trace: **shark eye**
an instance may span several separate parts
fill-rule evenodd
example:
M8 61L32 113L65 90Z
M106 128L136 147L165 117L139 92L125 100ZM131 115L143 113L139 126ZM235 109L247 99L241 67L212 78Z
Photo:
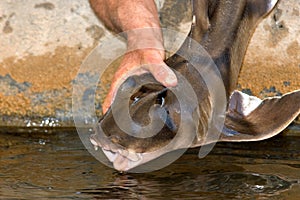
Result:
M132 105L133 104L137 103L140 99L139 97L134 97L133 101Z
M162 107L165 105L166 101L165 96L166 98L167 91L165 91L163 92L157 96L156 100L156 104L160 105Z
M162 108L165 104L165 98L164 97L161 98L162 100L161 106Z
M130 99L131 99L131 104L133 105L135 104L144 97L151 93L152 91L148 89L143 86L143 87L140 88L137 92L132 95Z
M165 104L165 98L163 97L161 97L160 102L161 103L159 103L162 108Z

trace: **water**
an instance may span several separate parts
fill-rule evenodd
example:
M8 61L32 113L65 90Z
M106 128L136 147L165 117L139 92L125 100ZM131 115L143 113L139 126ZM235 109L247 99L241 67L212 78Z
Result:
M298 128L292 128L295 133L290 136L280 136L261 142L237 143L219 143L210 154L202 160L197 158L198 149L189 151L173 164L159 171L143 174L122 174L101 164L91 156L84 148L75 130L62 130L54 129L46 134L30 130L15 134L9 128L9 135L6 130L2 130L0 136L0 199L286 199L300 199L300 132Z

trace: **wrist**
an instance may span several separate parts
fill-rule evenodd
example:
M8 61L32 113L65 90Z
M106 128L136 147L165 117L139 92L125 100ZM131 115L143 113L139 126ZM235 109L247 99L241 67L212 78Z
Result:
M127 34L127 45L128 51L134 50L137 49L143 49L147 48L155 49L164 50L164 47L162 33L160 28L152 28L147 27L149 28L143 28L131 30L126 32Z

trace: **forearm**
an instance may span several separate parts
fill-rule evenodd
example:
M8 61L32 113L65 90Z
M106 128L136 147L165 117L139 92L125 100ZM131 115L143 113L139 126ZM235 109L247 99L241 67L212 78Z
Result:
M90 0L91 5L97 15L105 25L109 29L117 33L127 31L128 42L129 48L137 48L140 46L142 41L145 45L150 42L155 42L155 46L159 47L163 47L162 42L163 44L162 35L160 29L160 24L157 9L155 4L153 0ZM145 28L155 28L153 29L145 29L140 32L132 31L130 30L137 29L142 29Z
M159 20L157 13L157 9L153 0L90 0L91 5L98 17L104 22L107 27L113 31L118 32L130 30L140 28L144 28L151 27L158 28L160 27Z

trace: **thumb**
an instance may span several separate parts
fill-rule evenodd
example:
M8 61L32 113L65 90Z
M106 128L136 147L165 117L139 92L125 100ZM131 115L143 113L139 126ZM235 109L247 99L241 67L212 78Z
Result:
M152 75L153 75L155 79L166 87L172 87L177 85L177 78L174 72L163 62L162 64L151 64L148 69Z

